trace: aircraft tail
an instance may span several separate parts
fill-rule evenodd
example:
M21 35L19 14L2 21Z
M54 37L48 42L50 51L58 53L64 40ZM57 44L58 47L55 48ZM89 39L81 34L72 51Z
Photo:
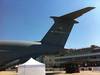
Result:
M74 20L79 17L85 13L95 8L93 7L87 7L85 8L74 12L58 17L52 16L51 19L52 17L55 23L54 24L47 33L41 41L43 44L56 45L57 46L64 47L65 44L72 29L72 28L75 23L78 23L78 21Z

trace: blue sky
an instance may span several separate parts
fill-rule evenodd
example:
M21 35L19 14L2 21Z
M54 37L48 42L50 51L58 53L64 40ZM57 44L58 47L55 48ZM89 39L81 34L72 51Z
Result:
M42 38L53 24L53 20L48 17L51 16L60 16L71 12L74 11L78 10L85 7L92 6L97 8L93 10L80 17L77 19L80 23L79 24L75 24L67 42L65 46L67 48L78 48L87 47L93 44L96 45L100 46L100 20L100 0L0 0L0 37L1 35L0 40L19 40L34 41L38 41L42 39Z

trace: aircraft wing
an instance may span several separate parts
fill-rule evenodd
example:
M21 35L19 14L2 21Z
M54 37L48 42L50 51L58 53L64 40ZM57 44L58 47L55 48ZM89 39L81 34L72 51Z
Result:
M31 54L31 50L30 52L29 49L26 49L34 43L31 43L27 42L29 43L24 42L12 41L0 41L0 70L3 68L8 67L12 65L20 63L25 61L28 60L28 56L25 56L29 54L27 53ZM23 57L24 55L24 59Z

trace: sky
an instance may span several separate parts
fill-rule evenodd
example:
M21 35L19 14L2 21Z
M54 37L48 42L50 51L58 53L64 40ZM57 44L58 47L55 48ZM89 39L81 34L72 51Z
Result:
M65 46L65 48L79 48L88 47L91 45L96 45L100 46L100 20L100 0L0 0L0 40L18 40L23 41L21 40L30 41L40 41L53 24L53 20L48 17L53 16L60 16L71 12L74 11L81 9L85 7L92 6L92 7L96 7L95 9L78 18L77 17L77 21L79 21L79 23L74 25L73 30L72 30L70 35Z

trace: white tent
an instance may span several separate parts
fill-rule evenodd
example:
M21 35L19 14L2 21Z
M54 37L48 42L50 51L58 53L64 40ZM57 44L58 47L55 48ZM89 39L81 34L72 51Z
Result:
M28 61L21 65L19 65L18 70L18 75L45 75L45 64L43 64L31 58L28 60Z

